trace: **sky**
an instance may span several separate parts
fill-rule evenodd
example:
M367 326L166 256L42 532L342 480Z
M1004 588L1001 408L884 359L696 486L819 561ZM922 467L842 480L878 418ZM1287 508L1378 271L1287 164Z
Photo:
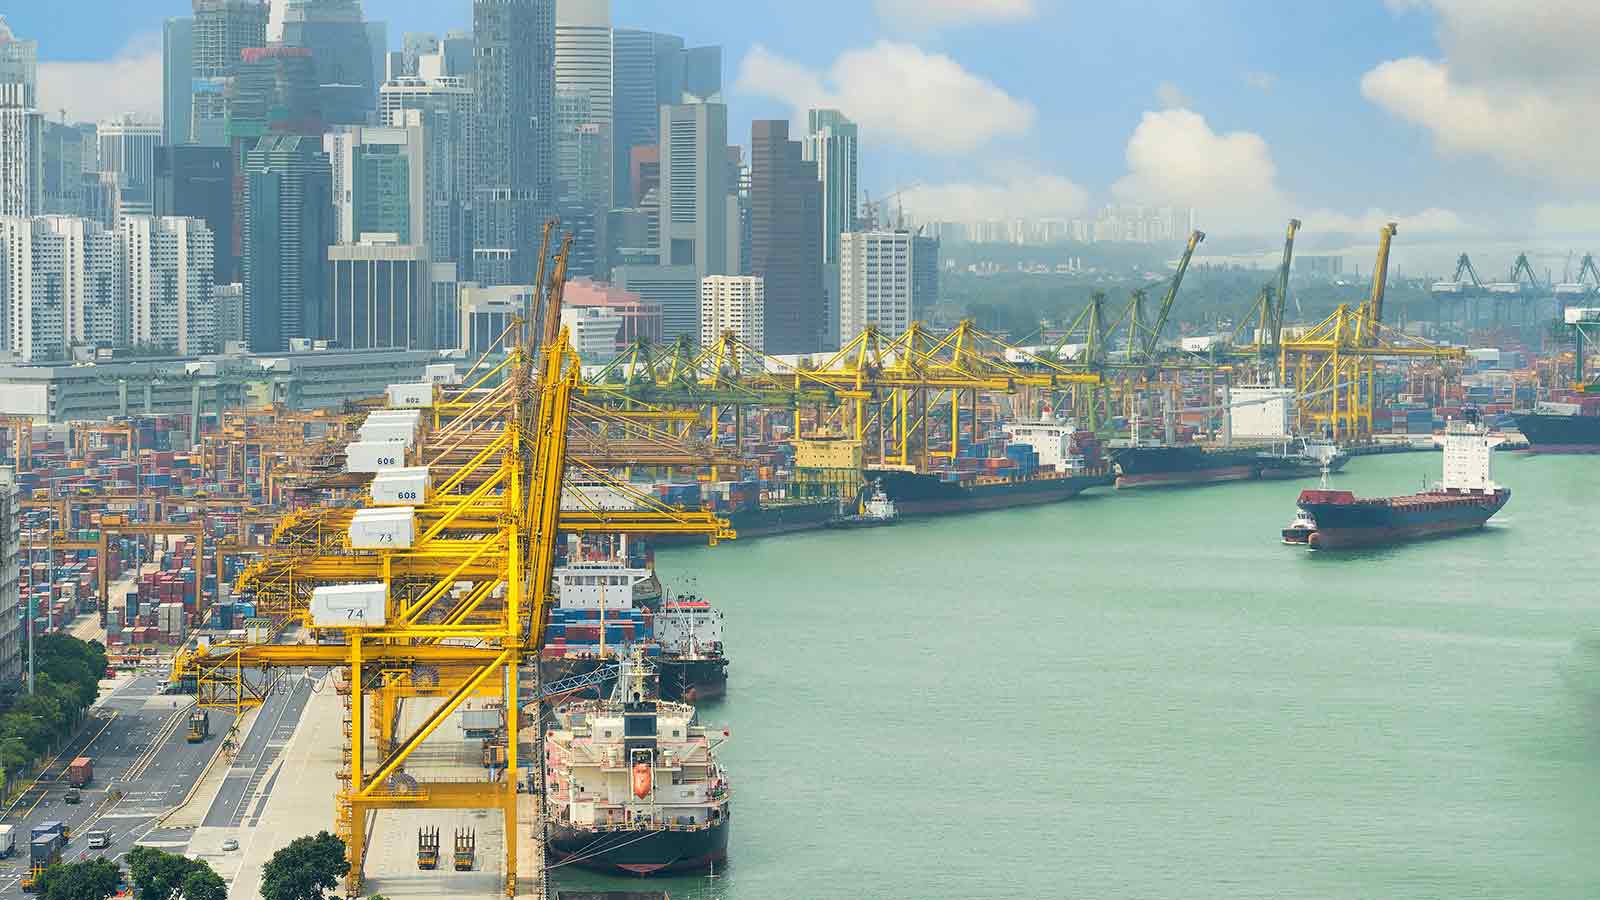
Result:
M1373 244L1383 221L1400 222L1400 246L1429 244L1440 261L1456 246L1538 244L1546 267L1561 268L1560 255L1600 236L1600 173L1587 127L1600 111L1600 68L1590 60L1600 41L1600 3L1584 0L1370 0L1288 4L1275 0L1232 0L1200 6L1184 0L810 0L800 3L765 0L612 0L613 24L680 33L690 45L721 44L732 141L747 144L751 119L790 116L802 123L807 106L837 106L861 124L861 185L876 198L895 191L908 212L923 220L1091 215L1103 203L1194 206L1213 238L1280 235L1287 217L1302 218L1306 245ZM79 118L99 118L127 109L159 114L161 20L188 12L189 0L55 0L6 11L15 33L40 41L42 106ZM406 32L471 28L470 0L366 0L367 17L388 22L391 46ZM1479 268L1501 269L1498 257Z

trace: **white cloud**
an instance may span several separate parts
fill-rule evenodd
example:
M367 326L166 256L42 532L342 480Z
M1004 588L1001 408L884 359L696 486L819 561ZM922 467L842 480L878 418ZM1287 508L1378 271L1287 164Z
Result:
M1088 207L1088 195L1085 190L1064 176L1023 166L992 170L981 180L933 185L922 185L903 191L899 201L918 221L956 221L967 222L1014 218L1036 218L1071 216L1083 212Z
M888 25L899 29L913 31L986 22L1011 22L1031 19L1036 13L1035 0L876 0L875 5L878 16Z
M1535 230L1541 234L1584 235L1600 234L1600 203L1580 203L1543 204L1535 210Z
M1127 144L1128 173L1113 186L1113 195L1121 202L1139 205L1193 207L1206 228L1222 234L1257 235L1275 232L1290 217L1302 218L1307 228L1324 233L1376 233L1386 222L1399 221L1407 234L1421 235L1454 233L1468 227L1456 213L1438 208L1405 215L1377 209L1358 214L1305 208L1278 184L1278 168L1263 137L1245 130L1218 134L1202 116L1188 109L1172 109L1146 113Z
M1178 86L1171 82L1162 82L1157 88L1156 95L1158 100L1164 108L1181 108L1190 106L1189 100Z
M970 72L948 56L924 51L915 46L884 40L870 47L844 51L825 73L816 72L757 45L742 60L737 83L742 92L779 99L801 110L814 107L837 107L863 127L875 142L884 141L932 153L961 154L975 151L996 138L1026 134L1032 126L1037 112L1031 103L1011 97L998 86Z
M1267 94L1276 86L1277 76L1272 73L1260 71L1245 72L1244 79L1246 85Z
M1600 5L1590 0L1543 0L1533 8L1516 0L1387 0L1393 10L1430 9L1438 19L1442 59L1408 57L1381 63L1362 78L1363 95L1389 113L1428 130L1444 153L1487 156L1512 173L1540 177L1559 184L1600 184L1600 169L1592 165L1592 142L1585 124L1600 116L1600 69L1593 64L1593 44L1600 31Z
M158 122L161 117L162 54L160 35L148 35L134 39L110 60L73 62L41 61L39 65L39 106L48 118L57 119L64 108L68 121L98 121L131 112L145 121Z

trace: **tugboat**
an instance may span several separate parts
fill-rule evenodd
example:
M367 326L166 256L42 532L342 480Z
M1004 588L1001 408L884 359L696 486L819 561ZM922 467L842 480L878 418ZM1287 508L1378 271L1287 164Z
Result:
M841 515L829 521L828 527L840 529L879 527L896 524L898 516L897 507L892 499L884 492L881 479L874 481L870 490L863 490L858 498L857 511L853 514Z
M1436 486L1413 495L1379 498L1357 498L1352 492L1321 489L1303 491L1299 497L1296 518L1282 533L1285 542L1322 550L1377 546L1480 528L1510 500L1510 490L1491 481L1492 439L1474 409L1467 409L1461 419L1448 422L1444 437L1443 478Z
M730 789L715 753L729 732L700 725L693 705L663 701L655 697L655 676L638 655L623 658L617 687L610 699L568 702L555 709L555 726L545 734L546 794L550 817L547 846L557 860L603 872L642 876L712 870L726 859L731 822Z

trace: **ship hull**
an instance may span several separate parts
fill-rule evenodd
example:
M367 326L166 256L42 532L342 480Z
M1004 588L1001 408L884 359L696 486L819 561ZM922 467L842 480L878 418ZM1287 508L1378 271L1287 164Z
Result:
M704 872L726 862L731 823L726 818L711 827L665 830L609 830L601 832L561 825L551 825L547 847L559 860L591 870L615 874L644 877L667 874Z
M723 657L680 658L676 657L651 657L659 675L658 685L661 699L674 702L692 702L723 697L726 693L728 660ZM591 673L611 661L597 656L566 656L540 660L541 678L546 684ZM564 701L575 696L601 698L610 696L617 680L612 676L577 693L559 698Z
M1532 452L1562 454L1600 454L1600 416L1580 415L1567 416L1561 415L1525 414L1516 416L1518 429L1528 441Z
M1435 494L1389 500L1336 503L1301 502L1300 506L1316 521L1316 528L1300 540L1298 533L1292 541L1287 529L1283 535L1287 542L1302 543L1314 550L1334 550L1380 546L1447 535L1479 529L1509 501L1510 491L1502 489L1491 495L1459 495Z
M1259 477L1262 466L1256 449L1207 449L1197 446L1125 448L1114 452L1113 457L1118 473L1116 484L1117 488L1164 487L1190 486L1249 480Z
M1110 485L1113 479L1109 473L1088 475L1070 475L966 484L942 481L937 475L886 469L866 471L866 481L876 482L895 505L898 517L922 517L1046 504L1070 499L1093 487Z
M725 514L740 540L815 530L825 528L839 513L838 501L830 500L786 503ZM651 536L650 541L657 546L705 544L705 536L662 534Z

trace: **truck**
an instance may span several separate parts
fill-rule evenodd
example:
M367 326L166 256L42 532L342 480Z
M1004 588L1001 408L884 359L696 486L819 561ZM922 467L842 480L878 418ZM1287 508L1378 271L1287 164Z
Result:
M455 845L453 863L455 871L471 871L475 864L475 830L469 828L455 830Z
M8 858L15 854L15 825L0 825L0 858Z
M59 823L50 823L46 826L34 828L30 846L30 857L28 873L22 877L21 887L24 892L34 892L37 888L39 879L46 869L61 862L63 852L67 842L66 828ZM54 826L55 830L46 830L50 826Z
M420 870L433 870L438 867L439 857L439 832L437 827L419 829L418 838L417 865Z
M196 709L189 717L188 730L186 741L192 744L203 742L210 737L209 722L209 713L205 710Z
M72 787L81 788L86 786L92 781L93 775L92 757L81 756L72 760L68 770L68 782Z

